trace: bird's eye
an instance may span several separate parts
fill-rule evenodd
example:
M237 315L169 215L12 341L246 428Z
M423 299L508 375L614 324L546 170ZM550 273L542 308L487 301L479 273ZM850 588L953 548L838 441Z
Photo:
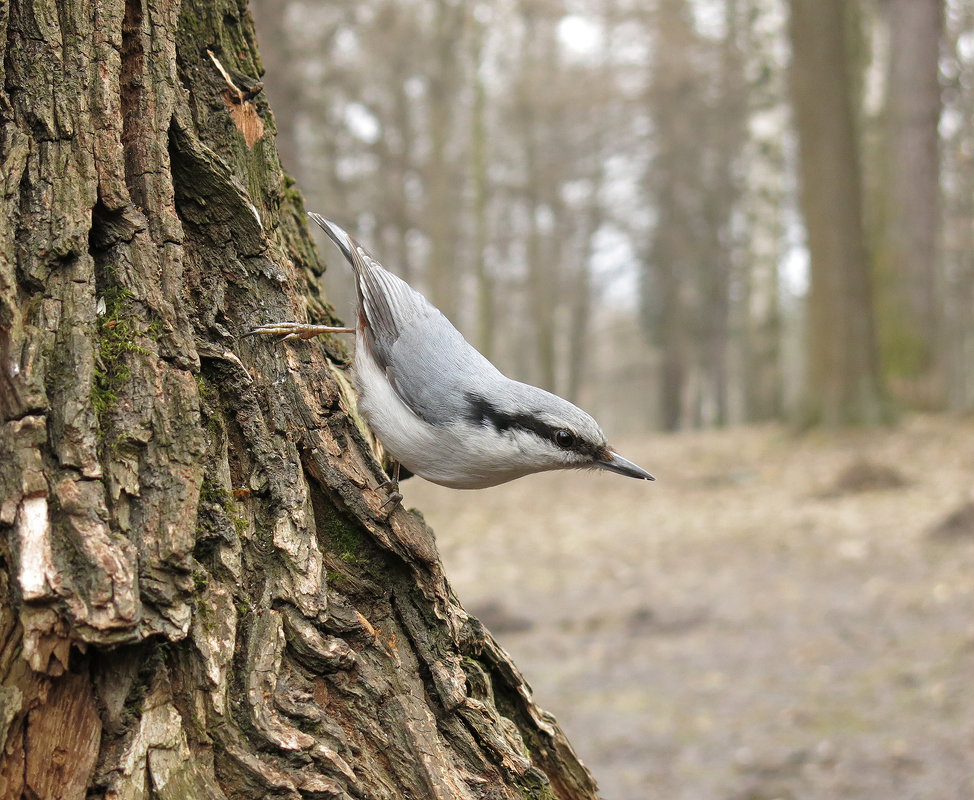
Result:
M558 429L554 435L554 441L560 448L568 449L574 446L576 442L576 437L572 432L566 429Z

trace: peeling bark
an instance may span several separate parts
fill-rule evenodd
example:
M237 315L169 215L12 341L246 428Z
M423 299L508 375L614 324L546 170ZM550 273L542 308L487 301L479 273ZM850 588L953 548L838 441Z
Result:
M237 2L13 0L0 6L0 525L0 797L118 798L594 798L596 787L553 720L536 706L521 674L478 622L463 611L444 576L432 533L418 516L399 509L386 520L380 464L356 419L342 369L347 355L336 341L285 346L236 336L260 323L287 318L333 319L316 283L320 269L299 197L281 171L273 140L273 123L256 81L261 71L249 13Z

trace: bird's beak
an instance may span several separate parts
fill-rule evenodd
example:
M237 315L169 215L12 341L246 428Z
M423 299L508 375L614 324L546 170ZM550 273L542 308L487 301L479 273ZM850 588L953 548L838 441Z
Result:
M639 479L654 481L654 476L635 464L608 448L604 448L603 455L598 458L595 463L597 467L623 475Z

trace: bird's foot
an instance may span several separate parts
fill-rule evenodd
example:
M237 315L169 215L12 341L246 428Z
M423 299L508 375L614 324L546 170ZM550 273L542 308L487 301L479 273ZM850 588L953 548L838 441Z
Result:
M282 341L297 339L302 339L306 340L322 334L345 333L355 333L355 328L316 325L294 322L283 322L264 325L246 333L245 336L264 335L280 336Z
M382 504L381 508L389 507L388 514L391 515L401 503L403 496L399 491L399 485L400 465L398 461L393 461L392 477L379 484L377 489L389 489L389 495L386 501Z
M386 500L380 508L384 509L388 508L388 513L391 515L401 503L403 496L399 491L399 484L398 480L393 478L380 483L377 487L378 490L387 489L389 494Z
M397 491L391 491L386 501L381 506L382 509L388 509L388 514L391 515L400 505L403 499L403 495Z

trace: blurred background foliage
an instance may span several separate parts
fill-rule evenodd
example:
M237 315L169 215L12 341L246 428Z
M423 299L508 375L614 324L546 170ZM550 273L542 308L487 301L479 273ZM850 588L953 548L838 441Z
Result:
M587 407L612 431L677 430L780 419L805 426L886 422L905 409L972 411L974 396L974 3L964 0L252 0L283 163L302 188L308 204L355 230L386 265L423 290L483 352L513 377L539 384ZM341 265L325 279L339 314L350 315L352 282Z

